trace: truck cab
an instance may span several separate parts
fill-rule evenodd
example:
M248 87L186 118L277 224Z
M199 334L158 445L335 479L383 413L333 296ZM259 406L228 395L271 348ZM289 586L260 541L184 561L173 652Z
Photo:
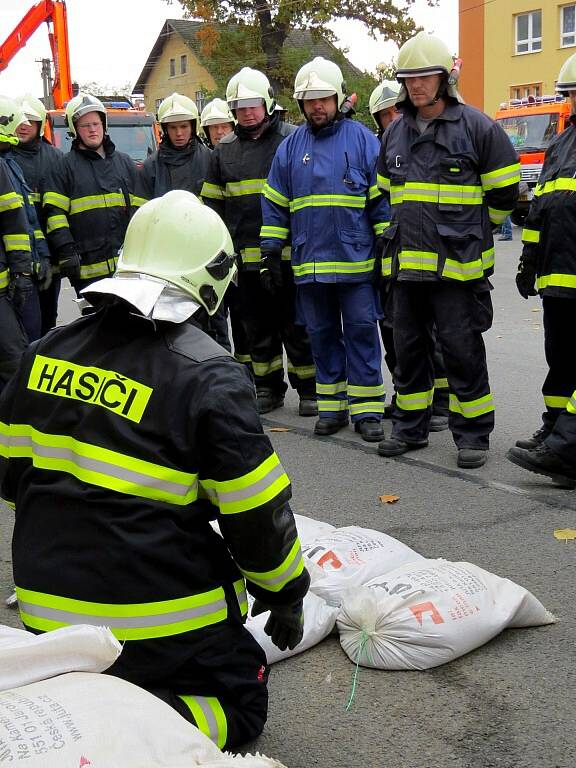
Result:
M543 164L545 152L552 139L565 129L571 113L571 106L568 100L558 94L548 96L532 96L521 99L514 99L509 102L501 104L494 118L503 128L518 154L521 167L521 180L526 183L521 187L521 194L515 210L510 217L516 225L522 226L526 217Z

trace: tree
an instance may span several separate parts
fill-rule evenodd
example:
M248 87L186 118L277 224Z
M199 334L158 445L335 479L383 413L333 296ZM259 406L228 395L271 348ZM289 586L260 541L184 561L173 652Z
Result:
M310 30L314 35L334 42L336 36L327 28L327 24L338 19L356 20L364 23L373 38L379 33L400 45L419 30L409 14L415 0L392 0L178 0L188 16L207 22L207 27L201 32L202 40L210 46L215 44L218 34L216 25L238 25L257 30L261 50L264 55L265 65L264 69L276 91L280 93L285 82L283 64L284 44L291 29L297 28ZM439 0L426 0L429 6L437 5Z

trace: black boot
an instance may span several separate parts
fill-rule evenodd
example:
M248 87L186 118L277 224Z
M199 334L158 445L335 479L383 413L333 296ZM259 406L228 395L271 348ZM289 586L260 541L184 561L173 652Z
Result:
M564 461L559 455L555 453L544 443L530 450L519 448L515 446L510 449L507 454L507 458L513 463L531 472L549 477L556 481L563 483L566 481L576 481L576 467Z
M535 448L543 443L550 433L550 430L543 426L536 430L530 438L518 440L514 443L516 447L530 450Z
M257 400L257 406L259 414L265 414L274 410L284 405L284 394L265 388L259 389L256 390Z

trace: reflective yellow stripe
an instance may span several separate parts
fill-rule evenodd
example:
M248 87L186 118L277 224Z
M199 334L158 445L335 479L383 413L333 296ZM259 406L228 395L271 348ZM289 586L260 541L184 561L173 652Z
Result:
M6 289L9 283L9 272L6 268L6 270L0 271L0 290Z
M137 196L131 193L130 192L129 197L130 205L134 207L139 207L146 203L148 199L141 197Z
M555 287L576 288L576 275L569 274L551 273L553 274L543 275L537 278L536 283L536 287L540 290L549 287Z
M200 193L202 197L219 200L224 200L225 196L224 187L214 184L208 182L204 182Z
M379 187L380 188L385 191L388 192L390 191L390 179L378 173L377 176L377 183Z
M349 397L379 397L385 395L385 386L383 382L382 384L370 386L361 386L348 384L347 389L347 393Z
M242 258L243 263L247 264L251 263L256 264L261 261L261 252L260 248L254 247L250 248L244 248L240 249L240 253Z
M474 418L488 413L494 411L493 394L488 394L480 398L470 401L460 401L452 392L449 396L449 410L459 414L467 418Z
M404 185L390 185L390 201L392 205L402 204L404 197Z
M283 360L281 355L268 361L262 362L257 362L252 359L252 366L256 376L265 376L275 371L282 370L283 368Z
M36 240L45 240L44 234L43 234L41 230L37 229L35 229L34 232L34 236Z
M94 277L105 276L111 274L115 271L118 259L117 256L107 260L93 264L81 265L80 270L80 279L89 279Z
M288 358L287 365L288 372L293 374L302 379L307 378L314 378L316 374L316 370L315 365L303 366L294 366Z
M317 394L322 395L332 395L347 392L347 381L341 381L343 382L329 383L328 384L324 383L316 382L316 390Z
M69 214L70 216L90 210L113 207L125 207L126 203L123 193L113 192L100 195L94 195L77 198L70 200L70 209Z
M481 259L466 263L462 263L452 259L447 258L442 272L442 276L461 281L479 279L484 276L484 267Z
M482 252L482 265L485 272L494 267L495 255L495 251L493 247L492 247Z
M57 215L51 216L47 218L47 233L50 233L60 228L69 227L68 221L66 216L62 214L63 215Z
M481 180L484 191L488 191L494 189L508 186L519 183L521 179L519 163L516 163L487 173L481 174Z
M448 388L449 384L448 383L448 379L446 378L436 378L434 381L434 389L441 389Z
M290 485L290 481L284 470L276 453L274 452L257 467L245 475L231 480L219 481L208 479L200 481L201 488L204 493L212 502L218 506L221 514L235 514L249 511L265 504L276 498L280 493Z
M234 355L235 359L239 362L246 364L251 364L251 356L248 354L242 354L235 352Z
M558 396L544 395L544 401L546 406L551 408L562 409L566 408L570 398L567 396Z
M6 425L0 421L0 455L8 459L17 458L31 459L34 468L67 473L86 483L129 495L152 499L181 506L189 504L197 499L198 493L197 475L146 461L63 435L43 433L29 425L21 424Z
M4 212L10 210L16 209L23 206L23 202L21 196L14 192L10 192L0 196L0 212Z
M234 197L255 194L261 194L264 188L265 179L249 179L245 180L226 183L224 196Z
M483 191L481 186L477 185L442 184L422 182L407 182L403 185L397 185L393 188L395 197L402 195L404 202L424 202L428 203L476 205L483 204Z
M41 196L39 192L30 192L28 196L29 202L32 204L40 203L41 201Z
M288 208L290 203L289 199L283 195L277 190L272 187L267 183L265 183L263 190L264 197L277 204L283 207Z
M307 207L342 207L365 208L366 198L362 196L345 195L335 194L323 194L321 195L309 195L294 199L290 201L289 205L291 213Z
M399 253L399 263L400 269L409 269L427 271L436 271L438 267L438 254L433 252L410 250L404 250Z
M53 191L49 191L44 194L43 199L43 205L52 205L60 208L67 212L70 210L70 198L66 196Z
M319 413L332 412L339 412L348 410L348 402L347 398L341 399L335 399L329 400L322 398L318 398L317 402L318 404L318 409Z
M246 617L248 612L248 598L247 596L245 580L242 578L233 583L241 614L244 617Z
M396 393L396 406L403 410L409 411L424 410L432 405L433 397L433 389L430 390L407 394Z
M244 576L247 580L262 588L272 592L279 592L285 585L299 577L304 569L304 563L301 552L301 548L298 536L284 561L276 568L265 572L257 572L241 569Z
M381 190L379 189L377 185L374 185L369 188L368 193L368 200L372 200L382 194Z
M576 414L576 391L571 397L569 401L566 406L566 410L572 414Z
M544 184L537 184L534 194L535 197L559 191L569 191L573 192L576 191L576 179L572 177L568 178L562 177L549 181Z
M374 259L372 258L367 260L355 262L305 262L299 265L293 264L293 271L295 276L299 277L310 274L358 274L372 271L374 267Z
M367 413L371 413L382 414L384 411L384 399L379 401L364 401L357 403L350 403L349 410L351 415L359 415Z
M149 400L153 392L152 388L129 378L118 372L89 366L82 366L59 359L36 355L28 380L27 389L54 396L72 399L88 404L104 407L120 416L136 423L140 422Z
M177 695L186 705L189 709L199 730L216 744L222 750L227 743L227 720L223 709L219 701L216 697L207 697L196 695Z
M387 257L382 260L382 275L385 277L390 276L392 272L392 257Z
M118 640L140 640L168 636L199 629L224 621L228 614L224 590L222 586L196 595L164 601L132 604L107 604L67 598L15 587L22 621L29 627L44 631L49 631L61 627L80 624L109 627Z
M19 234L9 234L3 235L3 241L6 252L21 251L31 252L30 237L25 233L21 233Z
M389 221L385 221L383 222L379 222L375 224L373 224L373 229L376 236L380 235L390 226L390 222Z
M522 241L526 243L531 243L538 244L540 241L540 230L534 230L526 228L523 228L522 235Z
M289 229L287 228L268 225L262 225L260 232L260 237L264 238L271 237L281 239L286 239L289 233Z

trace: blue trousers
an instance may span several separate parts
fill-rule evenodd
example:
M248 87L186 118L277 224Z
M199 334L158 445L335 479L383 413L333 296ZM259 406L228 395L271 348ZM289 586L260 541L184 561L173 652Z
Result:
M378 295L371 283L312 283L297 286L297 313L299 321L304 322L310 342L316 370L316 386L319 418L341 418L350 413L353 423L366 418L382 419L385 395L382 374L382 361L378 323L381 313Z

